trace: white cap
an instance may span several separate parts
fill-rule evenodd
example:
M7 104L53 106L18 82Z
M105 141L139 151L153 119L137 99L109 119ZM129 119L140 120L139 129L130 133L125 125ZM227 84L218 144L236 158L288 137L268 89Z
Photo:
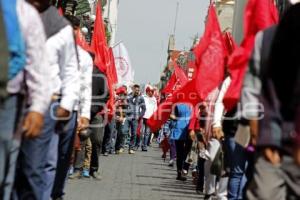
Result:
M88 31L87 27L82 27L81 30L84 35L85 35L89 32Z
M96 19L96 16L95 15L91 15L90 18L93 23Z

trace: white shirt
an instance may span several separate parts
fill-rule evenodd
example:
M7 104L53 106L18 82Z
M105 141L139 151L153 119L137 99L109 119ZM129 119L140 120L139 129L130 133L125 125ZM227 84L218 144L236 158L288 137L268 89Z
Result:
M157 101L155 97L154 96L152 97L147 96L149 95L145 95L144 98L146 109L145 113L143 117L143 118L148 119L150 118L157 109Z
M28 89L28 103L30 106L29 110L37 112L44 114L48 109L51 99L51 93L49 81L48 76L50 72L50 68L49 63L47 58L47 54L45 46L46 42L46 38L43 25L39 15L36 9L29 4L23 0L18 0L17 5L17 12L19 19L21 30L25 41L26 49L26 63L25 70L21 72L13 79L8 82L7 88L8 92L13 94L21 92L24 87L24 76L26 77L25 82Z
M80 106L79 113L80 117L84 117L88 119L90 119L91 100L92 98L92 82L93 62L92 57L90 56L88 52L87 52L79 46L77 44L78 56L79 54L80 74L80 95L79 108Z
M213 122L212 124L214 128L217 127L222 127L222 119L224 112L225 108L223 102L224 97L230 85L231 81L231 77L229 76L227 76L223 82L217 99L215 103L215 107L213 117Z
M68 25L57 33L48 39L46 44L47 48L48 55L50 63L50 69L51 69L49 74L50 78L50 82L52 85L52 94L60 94L61 96L60 106L70 112L74 110L76 104L78 103L79 99L80 82L79 75L79 68L76 55L74 38L73 33L73 28Z

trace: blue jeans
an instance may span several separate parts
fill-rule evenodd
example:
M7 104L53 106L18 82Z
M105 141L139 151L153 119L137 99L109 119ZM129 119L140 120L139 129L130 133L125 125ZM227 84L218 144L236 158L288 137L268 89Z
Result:
M149 138L151 134L151 130L149 126L147 124L147 119L143 119L143 131L142 144L142 148L143 150L147 150L147 149Z
M20 115L21 110L22 106L19 103L19 99L18 95L13 95L9 97L4 101L0 103L0 199L5 200L9 200L11 194L14 181L15 172L16 166L16 162L19 151L19 141L13 139L14 132L17 125L19 121L18 114Z
M40 136L35 139L25 139L22 141L18 163L18 168L16 176L16 181L14 195L14 199L36 199L41 200L44 192L47 188L47 179L44 174L44 169L47 162L47 156L49 149L52 149L51 143L51 139L54 133L56 122L52 115L56 110L55 103L52 103L51 107L44 117L44 126Z
M105 127L104 138L104 146L103 153L108 153L114 151L115 151L115 146L116 134L115 123L113 119L112 121L108 123Z
M116 144L116 150L121 150L119 149L124 148L125 144L125 140L126 136L128 133L127 126L128 122L126 119L124 123L120 122L116 122L117 137Z
M68 171L69 170L71 157L74 145L74 141L76 132L77 122L77 112L73 112L68 121L62 122L58 122L56 129L56 133L58 136L58 146L56 146L58 149L58 153L56 173L51 173L51 180L54 180L54 183L51 196L53 199L61 197L66 193L64 193L65 183L67 179ZM55 160L52 160L53 165L54 163Z
M243 198L245 187L247 180L246 175L246 171L248 166L247 153L245 149L243 147L236 143L234 137L225 137L225 146L227 154L227 158L229 159L229 165L230 171L228 185L228 199L231 200L242 200Z
M128 125L131 132L130 141L129 150L132 150L134 147L136 142L137 132L138 124L138 120L132 119L130 120L128 120Z

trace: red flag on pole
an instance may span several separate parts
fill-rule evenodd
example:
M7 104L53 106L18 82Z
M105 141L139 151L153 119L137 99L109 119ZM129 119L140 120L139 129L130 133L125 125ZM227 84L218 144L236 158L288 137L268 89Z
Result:
M177 80L177 85L176 89L181 87L185 85L188 81L188 78L186 74L183 70L183 69L178 66L176 62L174 68L174 73L176 74Z
M106 70L110 64L110 59L108 47L107 43L106 38L105 28L102 15L101 1L97 4L96 13L96 17L94 25L94 32L92 38L91 47L95 53L95 59L94 63L99 69L101 71L105 74Z
M180 102L184 102L189 103L195 105L200 102L206 99L209 93L218 86L224 79L226 51L220 27L214 6L210 5L208 12L208 16L204 35L201 40L199 44L194 48L194 52L196 56L197 62L195 63L199 63L197 72L196 77L192 80L188 82L181 88L173 93L172 97L168 98L162 105L160 105L156 113L148 120L148 124L152 131L156 131L158 129L166 122L169 117L171 113L171 109L174 104Z
M165 87L160 93L171 94L176 90L185 85L188 81L188 79L184 71L175 63L174 66L174 71L170 78Z
M109 67L109 72L107 73L111 74L112 83L115 84L118 82L118 78L116 69L115 60L112 48L109 48L110 61L111 65L109 66L110 68Z
M172 94L174 90L174 87L177 82L177 78L175 73L174 71L170 78L163 90L160 92L165 94L169 95L167 94Z
M239 100L245 73L247 68L249 59L254 46L255 35L260 31L269 27L277 23L278 21L278 12L273 0L249 0L245 10L244 23L244 38L241 47L237 48L233 53L229 59L228 65L232 80L228 90L224 98L224 102L226 110L229 111L235 106Z

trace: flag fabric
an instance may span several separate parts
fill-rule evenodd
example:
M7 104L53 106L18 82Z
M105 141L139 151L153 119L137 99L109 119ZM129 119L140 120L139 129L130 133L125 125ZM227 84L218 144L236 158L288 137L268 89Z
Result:
M96 13L96 17L94 25L94 32L92 38L91 47L95 54L95 58L94 63L99 69L101 72L105 73L107 68L111 63L110 64L109 48L107 44L106 37L105 28L102 15L101 1L97 4Z
M254 46L255 36L258 32L271 26L278 23L279 18L277 10L273 0L249 0L246 6L244 17L244 38L240 47L236 48L230 57L228 61L228 65L230 73L232 80L228 90L227 91L224 98L224 104L227 111L229 111L235 107L239 100L243 82L244 78L247 68L248 62L252 52Z
M161 92L161 93L168 94L166 95L171 94L175 91L183 86L188 82L188 78L184 71L176 64L174 66L174 71L171 76L165 87Z
M174 90L175 84L176 86L177 80L176 74L177 73L173 72L169 80L164 88L161 92L162 93L163 93L167 95L172 94Z
M172 107L177 103L186 103L194 105L194 106L200 102L205 100L209 93L219 86L224 79L226 51L220 27L216 13L214 5L211 4L208 11L208 15L205 30L204 35L201 39L199 44L194 48L194 53L196 57L197 72L196 77L192 80L188 82L178 90L177 90L169 97L159 106L157 111L147 122L149 126L154 132L160 128L168 119L172 111Z
M115 105L114 107L115 101L115 87L118 81L118 76L117 78L116 70L112 48L109 48L109 56L110 64L111 65L107 66L106 73L106 75L108 83L109 91L111 95L107 103L108 112L109 120L111 120L115 111Z
M121 42L119 43L113 47L113 51L115 62L116 69L117 73L118 81L120 83L128 86L134 82L134 72L131 63L130 57L128 52L123 42Z
M118 82L118 78L116 68L114 56L112 48L109 48L109 52L111 64L109 67L109 69L108 73L110 74L112 83L115 84Z
M199 96L200 100L204 100L213 89L217 87L222 82L224 78L225 66L225 56L226 51L221 30L216 12L214 5L210 5L208 13L208 16L205 30L204 35L200 41L199 46L199 50L195 52L196 59L198 60L199 64L196 79L196 90Z
M177 80L177 84L175 89L180 88L185 85L188 81L188 79L187 75L183 70L183 69L178 66L176 62L175 64L174 69L174 71L176 75Z
M93 52L90 46L85 39L85 38L82 33L81 31L76 31L75 36L77 46L78 45L84 49L85 50L89 52Z

